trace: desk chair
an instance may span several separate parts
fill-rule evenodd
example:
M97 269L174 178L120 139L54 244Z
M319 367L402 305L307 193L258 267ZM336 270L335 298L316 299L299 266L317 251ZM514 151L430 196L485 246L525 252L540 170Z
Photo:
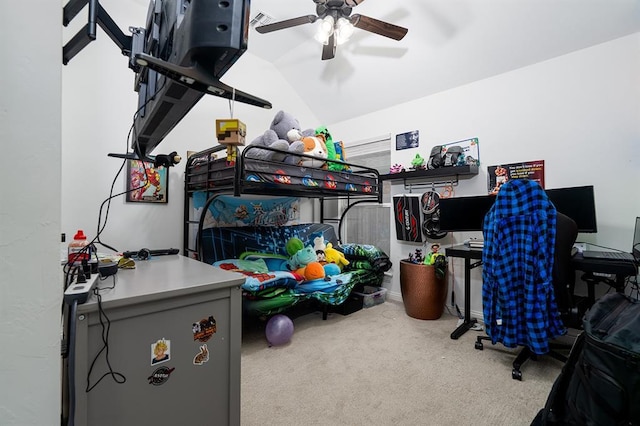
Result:
M571 249L577 237L577 226L573 220L557 212L542 188L535 182L524 179L510 180L503 185L493 206L485 217L483 232L484 236L483 263L483 309L485 325L488 336L478 336L474 348L483 350L483 340L491 340L493 344L500 343L507 347L524 346L513 362L512 379L522 380L521 365L527 360L544 354L565 362L567 357L555 349L570 349L570 345L555 345L550 341L566 333L563 319L571 317L574 312L572 308L573 271L571 265Z

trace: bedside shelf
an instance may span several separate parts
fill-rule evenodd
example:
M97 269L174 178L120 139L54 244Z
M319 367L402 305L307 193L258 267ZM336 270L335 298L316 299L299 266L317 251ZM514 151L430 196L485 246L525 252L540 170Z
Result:
M389 181L401 180L405 181L412 180L423 180L438 179L448 177L455 177L456 181L461 177L471 177L477 175L479 171L478 165L464 165L466 166L444 167L435 169L425 170L406 171L397 173L392 173L380 175L380 181L391 180Z

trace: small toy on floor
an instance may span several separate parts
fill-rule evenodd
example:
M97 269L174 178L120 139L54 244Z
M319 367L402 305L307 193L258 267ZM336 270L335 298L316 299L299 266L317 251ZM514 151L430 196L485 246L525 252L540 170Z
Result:
M265 331L266 336L269 346L279 346L288 343L293 335L294 327L292 320L288 316L281 314L276 314L268 320Z

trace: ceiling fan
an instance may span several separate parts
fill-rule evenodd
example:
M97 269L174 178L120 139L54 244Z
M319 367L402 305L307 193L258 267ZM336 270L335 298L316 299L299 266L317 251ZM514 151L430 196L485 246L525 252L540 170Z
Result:
M358 14L351 15L353 8L365 0L313 0L316 5L316 15L307 15L255 27L257 32L262 34L315 22L321 19L322 23L315 38L323 43L322 60L326 60L334 58L337 45L347 40L353 32L354 27L400 41L407 33L408 29L386 22L366 16Z

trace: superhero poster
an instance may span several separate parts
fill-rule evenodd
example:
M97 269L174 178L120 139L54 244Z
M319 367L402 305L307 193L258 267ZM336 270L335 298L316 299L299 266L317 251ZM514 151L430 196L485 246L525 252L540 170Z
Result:
M145 162L138 160L127 160L126 195L126 201L131 202L154 203L168 203L168 170L165 166L154 167L153 163Z
M532 161L519 163L505 164L493 166L489 166L487 170L488 182L488 194L495 195L499 192L501 186L509 180L514 179L529 179L538 182L543 189L545 188L544 173L544 160Z

